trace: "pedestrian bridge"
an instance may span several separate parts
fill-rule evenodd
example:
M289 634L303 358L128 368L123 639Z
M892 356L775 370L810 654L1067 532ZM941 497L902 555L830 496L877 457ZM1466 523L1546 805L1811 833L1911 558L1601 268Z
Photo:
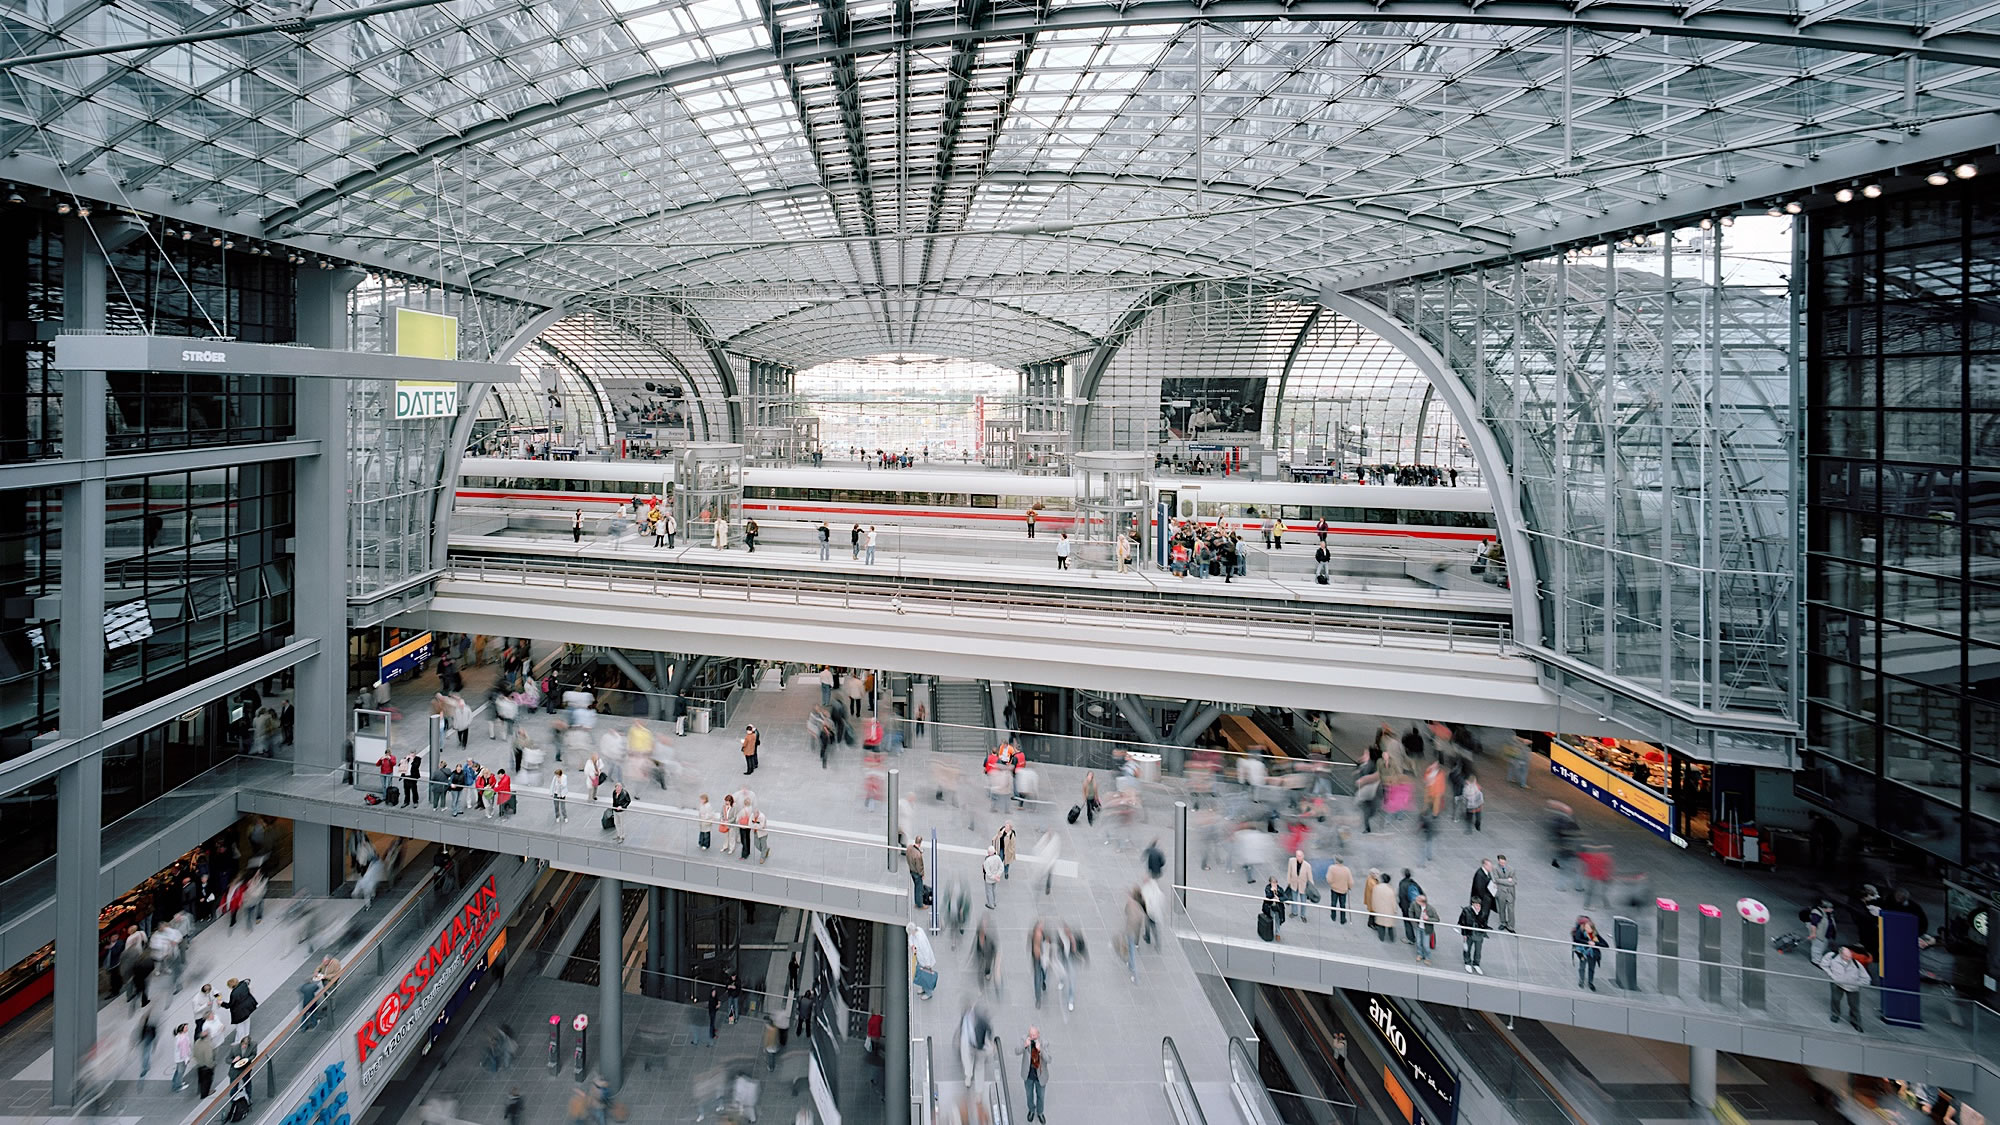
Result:
M608 647L903 670L930 674L1278 707L1400 714L1510 728L1594 730L1602 724L1596 712L1564 702L1539 680L1535 663L1513 652L1506 625L1425 614L1277 603L1246 603L1215 607L1049 590L1014 595L925 585L851 581L814 573L720 576L637 561L517 558L453 558L429 606L413 622L426 628L491 635L542 637Z

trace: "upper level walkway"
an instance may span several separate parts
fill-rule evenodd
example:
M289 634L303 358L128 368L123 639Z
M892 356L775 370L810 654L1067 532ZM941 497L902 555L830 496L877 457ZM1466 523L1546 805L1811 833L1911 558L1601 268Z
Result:
M1742 999L1742 969L1725 968L1718 999L1702 999L1693 947L1693 906L1756 897L1789 921L1817 890L1799 872L1738 871L1666 843L1584 798L1538 763L1525 790L1506 785L1497 764L1483 771L1489 796L1481 832L1445 824L1429 860L1411 823L1362 832L1339 797L1327 823L1308 822L1307 855L1322 861L1340 854L1356 872L1411 869L1447 923L1454 921L1480 857L1507 854L1519 876L1518 933L1490 939L1481 977L1463 971L1456 932L1441 925L1435 964L1418 965L1410 945L1377 942L1356 919L1340 927L1323 904L1268 946L1255 938L1256 892L1271 863L1257 861L1252 884L1220 854L1202 871L1201 843L1231 821L1207 821L1216 804L1195 811L1187 910L1168 921L1184 941L1142 950L1136 987L1110 950L1127 894L1144 874L1139 849L1156 837L1171 854L1173 802L1185 796L1177 779L1140 785L1141 811L1135 823L1066 823L1065 811L1080 798L1081 770L1041 765L1041 800L1021 809L990 809L973 757L918 750L892 759L912 828L942 845L932 860L932 881L973 890L973 914L1000 927L1001 993L986 1002L1011 1046L1035 1019L1059 1056L1132 1084L1134 1119L1158 1120L1159 1037L1171 1034L1191 1068L1221 1063L1230 1027L1200 986L1219 975L1305 987L1355 987L1846 1070L1928 1080L1990 1100L2000 1096L2000 1030L1991 1011L1939 991L1923 994L1923 1027L1885 1026L1872 988L1863 998L1864 1032L1825 1021L1826 982L1798 956L1772 955L1761 1009ZM744 778L738 730L666 739L678 768L671 790L637 777L623 845L599 825L600 809L573 780L567 820L557 822L542 787L519 785L520 814L490 821L480 813L371 805L339 774L296 774L286 762L240 762L227 773L242 809L549 859L559 867L890 922L929 921L929 910L912 911L909 878L892 864L886 809L867 804L867 766L853 749L838 748L824 767L807 746L801 720L820 697L809 682L750 694L736 714L763 734L758 773ZM1651 894L1679 900L1685 915L1677 988L1663 989L1656 959L1641 957L1637 991L1620 992L1608 959L1594 992L1577 989L1567 939L1584 897L1550 867L1542 803L1558 796L1574 806L1587 840L1612 847L1622 869L1648 873ZM1034 1011L1026 929L1041 914L1078 926L1094 954L1078 982L1076 1012L1046 1002ZM978 992L970 941L939 936L940 997L913 1005L913 1034L932 1038L941 1083L956 1075L955 1026L962 1004ZM700 791L719 799L748 785L772 824L769 861L698 847L691 805ZM1004 818L1014 822L1021 856L990 912L979 897L975 864ZM1051 894L1043 896L1030 858L1045 831L1060 849ZM1062 1113L1095 1103L1089 1081L1057 1082L1050 1097ZM1377 722L1371 713L1342 715L1335 732L1340 746L1360 746ZM506 764L505 743L486 739L483 719L471 733L471 755ZM1721 964L1741 965L1741 933L1733 921L1724 928ZM412 713L435 683L427 677L403 693ZM422 723L403 721L397 742L420 746ZM1653 949L1652 918L1639 911L1640 950ZM532 737L548 745L548 717L527 719ZM575 753L561 763L575 779L583 763ZM599 729L619 730L628 720L606 716ZM1196 1073L1196 1081L1226 1081L1224 1073Z
M1509 727L1595 729L1595 712L1566 713L1562 700L1538 680L1534 663L1511 653L1505 625L1454 622L1421 615L1280 604L1199 607L1105 594L1086 598L1040 590L1012 595L907 584L856 583L789 572L765 577L715 575L650 559L453 558L430 606L413 623L429 628L491 635L553 637L611 647L906 670L936 674L1273 706L1415 714Z

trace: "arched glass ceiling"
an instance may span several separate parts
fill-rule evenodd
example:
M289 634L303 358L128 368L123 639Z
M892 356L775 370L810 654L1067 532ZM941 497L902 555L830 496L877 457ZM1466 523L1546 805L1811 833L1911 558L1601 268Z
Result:
M1981 0L1945 0L1915 10L1890 0L1605 0L1599 3L1296 0L1279 21L1253 0L1132 3L902 0L446 1L351 20L323 0L294 29L32 63L19 58L205 31L290 11L139 0L30 0L0 9L0 48L15 56L0 83L0 151L26 183L103 194L152 212L200 211L282 238L339 239L421 276L448 276L546 304L667 292L694 309L774 293L738 330L772 322L775 305L838 307L862 317L845 354L920 348L953 309L994 327L996 354L1024 354L1104 331L1102 304L1023 296L1048 277L1251 280L1299 293L1380 280L1379 273L1531 252L1613 220L1663 218L1910 160L1963 139L1990 146L2000 95L2000 10ZM791 348L816 337L778 332L769 346Z

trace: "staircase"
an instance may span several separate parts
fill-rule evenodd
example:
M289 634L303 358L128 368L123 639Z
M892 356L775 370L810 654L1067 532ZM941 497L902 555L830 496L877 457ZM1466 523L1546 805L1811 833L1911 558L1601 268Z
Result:
M939 725L935 728L934 747L938 752L983 755L993 746L990 731L983 729L991 726L990 707L986 688L980 680L941 678L933 684L933 718Z

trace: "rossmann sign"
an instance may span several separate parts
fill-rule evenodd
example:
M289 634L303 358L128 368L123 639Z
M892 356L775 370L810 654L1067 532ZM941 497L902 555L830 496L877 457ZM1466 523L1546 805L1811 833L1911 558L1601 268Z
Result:
M436 1008L456 988L501 920L496 879L490 874L442 927L433 942L421 952L393 989L382 997L373 1014L355 1033L361 1084L370 1085L386 1074L408 1041L420 1035L434 1021Z

